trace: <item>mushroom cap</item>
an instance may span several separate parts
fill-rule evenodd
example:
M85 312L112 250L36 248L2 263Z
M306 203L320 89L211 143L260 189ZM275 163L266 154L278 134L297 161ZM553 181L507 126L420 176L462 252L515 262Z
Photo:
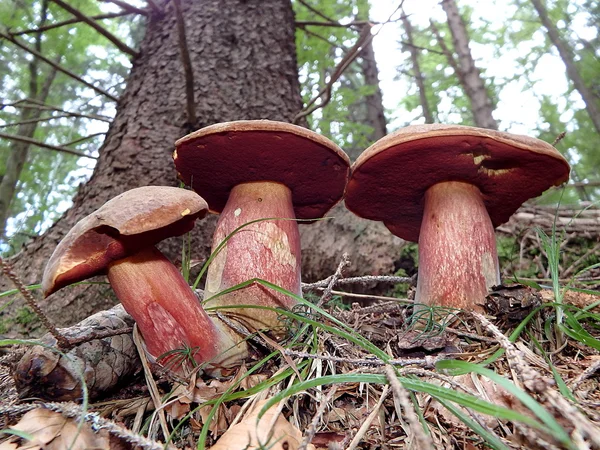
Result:
M231 189L238 184L265 181L277 182L286 185L292 192L292 200L296 217L300 219L314 219L322 217L342 199L350 169L350 160L342 150L327 138L302 127L286 123L264 120L253 120L222 123L209 126L186 136L176 142L176 148L173 157L180 178L206 199L211 212L220 213L226 205Z
M169 237L181 235L192 229L196 219L204 217L208 209L206 202L198 195L191 191L173 187L159 186L146 186L127 191L108 201L96 211L80 220L67 234L55 249L45 268L42 281L42 288L46 296L69 284L103 273L111 262L124 258L146 247L151 246Z
M393 234L406 240L418 242L424 206L424 195L428 188L437 183L449 181L460 181L470 183L478 187L494 227L506 222L524 201L539 195L553 185L559 185L568 180L570 168L564 157L550 144L534 138L467 126L434 124L409 126L383 138L364 151L353 165L351 178L347 184L345 204L348 209L360 217L383 222Z

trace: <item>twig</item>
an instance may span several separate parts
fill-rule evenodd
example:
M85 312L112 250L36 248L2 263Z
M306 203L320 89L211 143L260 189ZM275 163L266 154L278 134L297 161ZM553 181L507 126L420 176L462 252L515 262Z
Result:
M350 284L360 284L364 285L375 282L398 283L413 283L413 279L409 277L387 276L363 276L359 277L340 278L335 281L335 286L347 285ZM332 278L331 276L313 283L302 283L302 287L303 291L311 290L318 288L327 287Z
M52 67L70 77L78 81L86 86L103 95L116 103L119 99L106 91L93 85L69 70L64 68L46 57L37 51L22 43L13 37L5 33L0 31L0 37L6 39L22 49L48 64Z
M303 0L298 0L298 4L299 3L318 16L324 19L328 22L334 22L338 23L334 19L329 17L315 8L314 7Z
M555 146L566 137L567 132L565 131L564 131L560 133L559 134L555 139L552 144L552 146Z
M132 333L134 327L126 327L120 329L112 330L96 331L92 331L84 337L78 338L73 338L69 339L69 345L75 346L87 342L94 340L107 338L123 334L127 334Z
M333 398L337 390L337 386L334 385L330 390L325 398L321 402L315 413L311 422L309 425L307 430L304 434L303 440L297 450L306 450L309 444L315 436L318 424L322 417L329 403Z
M399 303L408 304L413 304L415 301L407 298L398 298L386 296L382 296L367 294L360 294L343 291L332 290L331 292L333 295L337 295L345 297L354 298L366 299L371 300L375 300L390 301L395 300ZM316 288L319 290L322 290L326 288Z
M573 390L577 389L582 382L589 378L595 373L600 370L600 358L597 358L593 363L578 376L572 381L572 388Z
M183 64L185 76L186 92L187 120L189 125L193 127L196 123L196 117L194 93L194 75L187 43L184 18L182 12L180 0L173 0L173 5L175 10L178 33L178 42Z
M330 280L321 297L317 305L320 307L325 303L330 300L331 296L331 292L336 282L341 276L344 268L350 264L349 257L347 253L343 253L342 258L333 276L329 277Z
M383 390L379 399L373 410L366 419L359 429L347 448L347 450L354 450L358 445L364 436L371 425L373 421L379 414L380 409L388 395L389 391L389 385L386 385Z
M322 108L328 104L331 99L331 92L333 85L340 77L346 69L358 56L364 45L366 45L372 40L374 36L371 32L371 25L365 25L355 44L336 66L328 81L323 88L319 91L317 95L307 102L306 106L294 117L292 123L297 123L303 118L309 115L318 109ZM317 99L321 99L320 103L316 104Z
M84 412L80 406L71 402L58 403L54 402L39 402L41 403L0 406L0 415L19 415L37 408L42 408L57 412L68 418L81 419L87 423L89 423L94 431L105 429L111 434L145 450L164 450L165 445L136 434L108 419L101 417L97 412ZM167 448L174 448L170 446Z
M97 132L99 133L94 133L74 140L63 144L63 146L68 146L72 145L94 138L98 136L106 135L106 132Z
M98 157L89 155L64 147L55 146L50 144L23 136L8 134L4 133L0 133L0 138L3 138L20 142L22 142L44 148L81 157L93 159L98 159Z
M18 36L26 34L31 34L44 32L53 29L72 24L81 22L81 20L77 18L74 18L60 22L59 22L33 29L29 29L15 32L11 32L10 35L14 36ZM124 11L123 12L111 13L92 16L90 18L94 20L99 20L115 18L121 17L127 15L131 15L133 12Z
M35 123L37 123L49 121L62 118L66 118L70 116L68 115L58 115L56 116L42 117L35 119L25 120L17 122L8 123L0 125L0 128L4 128L17 126Z
M344 24L336 21L295 21L295 25L298 27L311 26L316 26L335 27L342 28L361 27L369 23L373 24L377 24L377 22L363 21L355 21Z
M65 110L54 106L48 105L35 99L27 98L15 102L0 104L0 110L6 107L24 108L46 110L51 111L55 111L63 113L67 116L86 118L93 120L103 121L108 123L112 122L112 118L106 116L80 113Z
M551 388L553 381L542 375L528 364L520 351L498 328L482 315L475 312L470 313L497 339L499 344L505 349L507 362L519 379L528 390L537 394L544 398L558 411L560 411L561 416L568 420L574 428L576 432L589 439L595 447L600 447L600 430L573 405Z
M71 348L71 344L68 339L63 336L45 314L38 305L37 302L31 293L13 270L12 266L1 257L0 258L0 265L4 274L5 274L17 288L29 306L47 329L57 341L60 348L67 349Z
M405 417L417 441L417 448L422 449L433 449L434 447L430 436L426 435L421 425L407 391L402 385L397 376L393 366L389 365L385 365L385 373L392 389L394 395L404 412L403 416L399 410L397 415L400 417Z
M146 382L156 410L155 414L158 415L163 434L165 439L168 439L170 435L164 411L162 408L162 404L161 397L156 384L153 378L151 369L148 362L144 344L143 344L141 336L137 329L137 325L134 325L133 335L133 339L139 354L143 369Z
M61 0L51 0L56 4L91 27L115 45L121 51L135 57L139 54L136 51L123 42L116 36L107 30L98 23L75 8Z
M340 363L347 363L352 365L380 367L388 364L401 367L412 365L422 366L428 368L433 368L437 362L446 359L446 357L451 357L451 354L445 354L443 358L441 355L433 356L427 355L423 358L407 358L391 359L386 362L374 357L361 359L353 358L338 357L329 355L322 355L296 351L284 348L283 353L294 357L306 359L316 359Z

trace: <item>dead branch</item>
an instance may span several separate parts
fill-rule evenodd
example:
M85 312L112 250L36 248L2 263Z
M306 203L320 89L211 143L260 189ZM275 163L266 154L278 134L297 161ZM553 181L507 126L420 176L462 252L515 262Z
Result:
M24 284L14 271L11 265L0 256L0 264L2 271L11 281L19 291L21 295L25 300L28 305L33 311L45 327L52 335L56 340L61 348L66 349L71 346L67 338L63 336L40 308L37 303L31 292L26 288Z
M15 102L0 104L0 110L6 107L24 108L45 110L61 112L70 117L78 117L101 121L109 123L112 122L112 118L107 116L88 114L69 111L40 102L36 99L26 98L27 99L22 99Z
M56 146L49 144L33 139L22 136L8 134L4 133L0 133L0 138L3 138L16 141L25 143L47 149L64 153L71 154L76 156L88 158L93 159L98 159L98 157L89 155L64 147Z
M135 57L139 54L136 51L120 40L118 37L111 33L95 21L70 5L61 0L51 0L56 4L73 15L74 16L91 27L115 45L121 51Z
M105 132L97 132L99 133L94 133L74 140L67 143L63 144L63 147L74 145L81 142L94 138L98 136L104 135L107 133Z
M11 32L10 35L14 36L18 36L26 34L32 34L44 32L53 29L62 27L68 25L81 22L81 20L77 18L73 18L64 21L39 27L40 28L30 29L15 32ZM103 14L89 17L94 20L99 20L116 18L124 16L133 14L132 12L124 11L122 12Z
M5 33L0 31L0 37L6 39L22 49L48 64L52 67L70 77L76 80L113 101L117 103L118 98L86 81L69 70L64 68L58 64L47 58L39 52L20 42L15 38Z

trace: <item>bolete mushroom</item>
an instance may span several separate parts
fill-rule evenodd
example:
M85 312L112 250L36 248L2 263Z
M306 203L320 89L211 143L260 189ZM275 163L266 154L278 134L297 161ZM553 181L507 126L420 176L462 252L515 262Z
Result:
M44 271L42 285L46 297L63 287L105 272L113 289L126 310L135 320L142 335L148 352L157 360L166 353L186 347L191 349L197 362L212 362L214 367L227 366L245 353L245 346L228 352L237 339L218 321L213 321L202 308L198 299L178 270L154 245L167 237L182 235L192 229L196 219L204 217L207 211L206 202L194 192L172 187L148 186L130 190L110 200L97 210L77 223L57 246ZM184 367L175 363L177 355L171 354L158 362L173 364L176 371Z
M383 222L393 234L406 240L419 243L419 269L416 303L472 310L480 310L490 287L500 283L494 228L507 221L524 201L537 196L550 187L568 181L569 164L554 147L538 139L485 129L464 126L436 124L409 126L383 138L370 147L354 163L346 192L346 207L358 216Z
M205 289L205 299L209 299L220 292L253 278L263 279L301 296L300 238L296 219L315 219L323 217L342 197L349 173L349 157L331 141L307 129L286 123L259 120L222 123L201 129L177 141L174 161L181 180L205 198L212 213L221 213L213 239L213 250L238 227L258 219L287 219L259 221L246 226L228 240L209 267ZM256 283L250 286L216 297L207 306L257 305L278 308L292 308L296 303L296 299ZM274 328L278 325L276 312L241 307L222 311L242 322L250 330Z

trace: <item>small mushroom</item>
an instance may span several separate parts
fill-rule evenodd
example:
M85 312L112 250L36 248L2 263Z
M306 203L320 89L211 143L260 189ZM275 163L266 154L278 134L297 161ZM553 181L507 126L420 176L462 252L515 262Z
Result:
M256 278L263 279L301 296L300 238L296 219L315 219L323 217L342 197L349 173L349 159L343 151L329 140L302 127L279 122L261 120L223 123L201 129L177 141L174 159L180 178L206 199L212 213L221 213L213 239L213 250L237 228L253 220L275 218L288 220L270 220L257 222L243 228L229 239L209 267L205 289L205 300L244 281ZM297 302L293 298L256 283L243 289L219 296L208 302L208 306L258 305L291 309ZM251 330L277 327L277 313L248 308L222 309L225 314L240 321Z
M196 219L204 217L207 211L206 201L193 192L171 187L147 186L128 191L110 200L96 211L78 222L57 246L44 271L42 287L46 297L63 287L105 272L113 289L126 310L135 320L142 335L148 352L161 363L173 365L176 371L183 367L176 362L183 358L173 355L161 358L165 353L186 347L192 350L196 362L211 361L214 366L227 366L245 353L245 347L226 352L237 340L220 322L212 320L202 308L195 294L177 269L154 245L167 237L182 235L192 229Z
M485 129L464 126L436 124L409 126L383 138L366 150L354 164L346 192L346 207L358 216L383 222L393 234L406 240L419 243L419 271L416 299L418 303L471 310L480 310L490 287L500 283L494 228L507 221L524 201L537 196L550 187L568 181L569 164L554 147L538 139Z

